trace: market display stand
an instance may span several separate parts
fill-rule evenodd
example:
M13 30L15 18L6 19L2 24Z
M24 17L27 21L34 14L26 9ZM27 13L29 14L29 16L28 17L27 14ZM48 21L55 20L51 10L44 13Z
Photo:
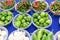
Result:
M45 12L47 12L51 15L52 19L52 25L48 28L46 28L54 33L54 34L60 30L59 18L60 16L55 15L57 16L53 15L53 13L48 11L50 10L49 9ZM15 30L17 29L13 26L12 21L9 25L5 26L8 30L8 32L9 34ZM34 32L37 28L36 28L32 23L30 27L26 29L30 34ZM19 14L19 13L13 10L12 13L13 11L14 16L18 14ZM32 15L34 12L32 9L28 14ZM49 4L53 1L55 0L46 0ZM17 0L16 0L16 2L20 2Z

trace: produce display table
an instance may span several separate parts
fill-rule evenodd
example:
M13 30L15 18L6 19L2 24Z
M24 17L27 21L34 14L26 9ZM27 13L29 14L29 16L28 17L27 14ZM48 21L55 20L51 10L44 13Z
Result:
M58 16L56 15L55 17L51 11L50 13L48 8L47 12L51 15L52 19L52 25L48 28L46 28L54 33L54 34L60 30L59 18L60 16ZM12 21L10 24L5 27L9 30L8 31L9 34L15 30L17 29L12 25ZM32 33L37 29L32 23L31 26L28 28L24 30L26 30L31 34ZM17 13L19 12L14 11L12 11L14 15L14 16L20 13ZM32 9L28 14L32 15L34 12ZM55 0L46 0L49 4L53 1ZM19 0L16 0L16 4L18 1Z

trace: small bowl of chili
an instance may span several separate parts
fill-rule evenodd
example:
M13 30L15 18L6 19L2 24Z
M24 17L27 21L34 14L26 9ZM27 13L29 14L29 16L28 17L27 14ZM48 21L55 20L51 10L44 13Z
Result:
M50 7L50 11L57 15L60 15L60 1L56 2L57 1L53 1L52 3L51 1Z
M42 0L38 1L33 1L32 4L32 9L36 12L46 11L47 10L49 6L47 2L45 1L40 1Z
M16 4L15 7L15 9L18 10L16 11L21 13L24 12L29 12L31 7L30 2L29 0L24 0L26 1L21 1Z
M1 1L0 5L0 9L6 11L6 10L10 10L14 8L15 4L15 1L13 0L4 0L6 1Z

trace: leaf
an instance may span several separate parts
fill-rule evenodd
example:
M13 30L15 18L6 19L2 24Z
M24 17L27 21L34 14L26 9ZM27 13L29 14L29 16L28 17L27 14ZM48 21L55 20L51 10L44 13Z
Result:
M27 4L30 4L30 0L26 0Z

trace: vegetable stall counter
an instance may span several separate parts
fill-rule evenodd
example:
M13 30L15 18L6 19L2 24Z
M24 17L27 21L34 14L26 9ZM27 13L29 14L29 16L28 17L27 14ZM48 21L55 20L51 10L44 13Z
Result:
M33 23L31 24L32 21L31 21L31 16L36 12L38 11L39 12L40 10L39 10L38 9L36 10L36 9L34 9L34 5L33 5L33 8L30 10L30 7L32 6L27 4L28 5L28 8L24 8L24 10L21 9L21 10L19 9L20 7L19 4L18 4L18 7L17 8L16 7L14 8L11 6L13 8L12 10L9 9L13 13L14 16L13 16L13 18L9 19L10 17L7 20L9 20L10 21L12 19L15 18L16 20L14 20L11 23L5 26L8 29L8 36L11 34L12 35L11 33L13 32L16 30L19 33L20 30L17 30L17 28L19 29L21 26L18 25L22 25L23 27L25 27L26 29L25 29L26 31L22 31L22 32L21 31L19 35L21 35L22 32L24 33L23 35L24 38L26 38L24 40L29 40L30 38L27 37L31 36L34 31L36 31L38 29L38 27L36 27L36 25L38 26L37 24L34 25ZM49 14L51 17L52 18L52 21L47 18L48 22L47 22L48 24L46 24L44 26L48 25L49 27L46 27L46 29L54 33L53 34L51 33L51 36L56 34L57 32L60 31L59 17L60 17L60 15L54 15L54 13L51 12L51 10L48 8L46 12L48 13L47 16L48 17L48 14ZM22 19L19 21L16 22L16 20L20 19L20 18L18 18L19 16L21 16L25 18L26 17L26 19L24 20L24 19ZM46 0L49 6L51 2L55 1L55 0ZM28 15L25 15L24 16L20 14L20 15L17 14L22 13L22 12L25 13L25 12L29 12L27 13ZM27 33L28 35L26 37L24 37L25 35L24 35L27 30L29 33ZM16 4L19 3L19 0L15 0L16 1ZM43 10L44 12L46 9L45 10L44 9L41 9L41 11ZM20 21L23 22L22 24L19 24L20 23ZM26 19L30 19L30 20L25 21ZM13 2L13 6L15 4L15 2ZM17 33L14 33L15 35L16 36ZM31 2L35 0L31 0ZM46 32L43 31L44 33L45 34ZM32 36L36 36L36 34ZM5 20L6 21L4 18L2 20ZM52 9L53 11L56 11ZM40 25L40 26L43 26L43 25ZM14 26L17 26L17 27L14 27ZM46 35L43 35L43 36L46 36ZM23 6L25 5L27 7L25 4ZM22 9L23 7L21 7ZM5 10L5 8L3 10ZM17 10L15 10L16 8ZM33 11L32 9L34 9ZM12 14L10 16L12 17L12 16L11 16ZM27 18L28 16L29 18ZM21 20L23 20L23 21L21 21ZM43 30L45 30L44 28ZM21 12L18 12L21 11ZM27 28L26 28L27 25ZM27 9L25 10L25 9ZM35 22L37 22L35 21ZM40 23L42 23L40 22ZM45 23L43 22L43 23ZM2 23L2 24L4 24ZM30 26L28 27L28 26ZM40 29L42 29L40 28ZM29 2L29 1L28 2ZM21 3L22 4L22 3ZM32 3L31 3L32 4ZM15 5L16 6L16 5ZM45 6L45 5L44 5ZM46 7L47 8L47 7ZM1 8L2 9L2 8ZM16 16L17 15L17 16ZM18 16L18 17L17 16ZM35 19L34 19L35 20ZM44 20L44 19L43 19ZM42 20L41 20L42 21ZM18 22L18 23L17 23ZM17 24L16 23L17 23ZM25 24L24 24L25 23ZM14 24L14 25L13 25ZM30 25L29 25L30 24ZM3 25L4 26L4 25ZM23 28L24 29L24 28ZM30 35L29 35L30 34ZM49 34L48 35L49 35ZM21 36L22 37L22 36ZM34 37L33 38L34 38Z

